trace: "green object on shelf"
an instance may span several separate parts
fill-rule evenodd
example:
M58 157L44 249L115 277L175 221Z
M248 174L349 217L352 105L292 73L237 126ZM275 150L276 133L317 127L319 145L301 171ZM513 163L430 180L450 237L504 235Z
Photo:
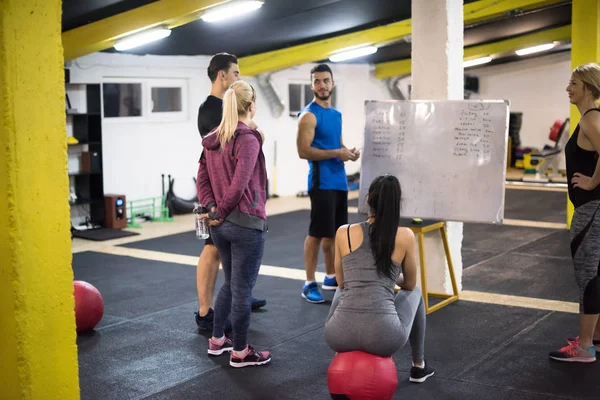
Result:
M170 222L174 221L174 218L170 217L168 208L166 206L166 196L157 197L149 198L128 201L127 211L128 217L128 223L127 227L132 228L140 228L143 226L136 221L136 218L142 217L155 222Z

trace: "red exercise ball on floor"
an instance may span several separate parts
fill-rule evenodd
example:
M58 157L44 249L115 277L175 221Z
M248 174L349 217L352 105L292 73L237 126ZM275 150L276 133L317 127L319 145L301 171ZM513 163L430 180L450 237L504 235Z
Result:
M396 366L392 358L375 355L360 351L347 352L339 353L335 356L328 369L328 389L333 398L337 398L333 395L343 395L352 400L381 400L392 399L398 383Z
M90 331L94 329L101 319L103 315L104 307L103 299L98 289L89 283L84 281L76 281L74 283L75 312L77 333L82 333Z

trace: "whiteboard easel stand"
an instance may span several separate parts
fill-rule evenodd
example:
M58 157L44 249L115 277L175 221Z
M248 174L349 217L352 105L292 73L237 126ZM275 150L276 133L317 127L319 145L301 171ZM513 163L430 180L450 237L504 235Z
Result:
M417 226L411 225L407 226L417 235L417 239L419 251L420 268L421 276L421 286L427 315L442 308L449 304L459 300L459 295L453 267L449 244L446 231L445 222L441 221L421 226ZM435 230L439 230L441 235L447 261L450 276L453 290L453 294L433 293L428 292L427 287L427 278L425 254L424 241L424 234ZM430 307L429 304L429 296L445 299L440 302Z

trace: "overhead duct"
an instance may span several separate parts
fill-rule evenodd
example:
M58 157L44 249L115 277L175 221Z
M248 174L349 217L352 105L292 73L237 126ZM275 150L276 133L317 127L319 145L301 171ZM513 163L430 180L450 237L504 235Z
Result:
M404 78L405 77L391 77L393 78L389 78L385 79L385 83L388 90L392 98L392 99L399 100L406 100L406 95L405 97L401 89L399 88L398 83L400 80Z
M274 118L278 118L282 114L285 109L285 106L270 81L271 73L264 73L256 76L258 86L261 91L264 95L269 105L269 107Z

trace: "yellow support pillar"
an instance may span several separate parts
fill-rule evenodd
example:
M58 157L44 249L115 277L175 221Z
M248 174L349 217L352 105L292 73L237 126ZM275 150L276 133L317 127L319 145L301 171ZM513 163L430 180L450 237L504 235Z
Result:
M573 69L578 66L587 63L600 61L600 0L572 0L572 32L571 36L572 40L571 57ZM570 115L570 134L572 134L580 119L580 114L576 107L571 104ZM567 198L567 226L570 226L574 210L573 204Z
M63 57L61 38L61 0L1 0L0 6L0 139L0 399L54 399L67 400L79 398L78 366L75 328L68 195L67 158Z

